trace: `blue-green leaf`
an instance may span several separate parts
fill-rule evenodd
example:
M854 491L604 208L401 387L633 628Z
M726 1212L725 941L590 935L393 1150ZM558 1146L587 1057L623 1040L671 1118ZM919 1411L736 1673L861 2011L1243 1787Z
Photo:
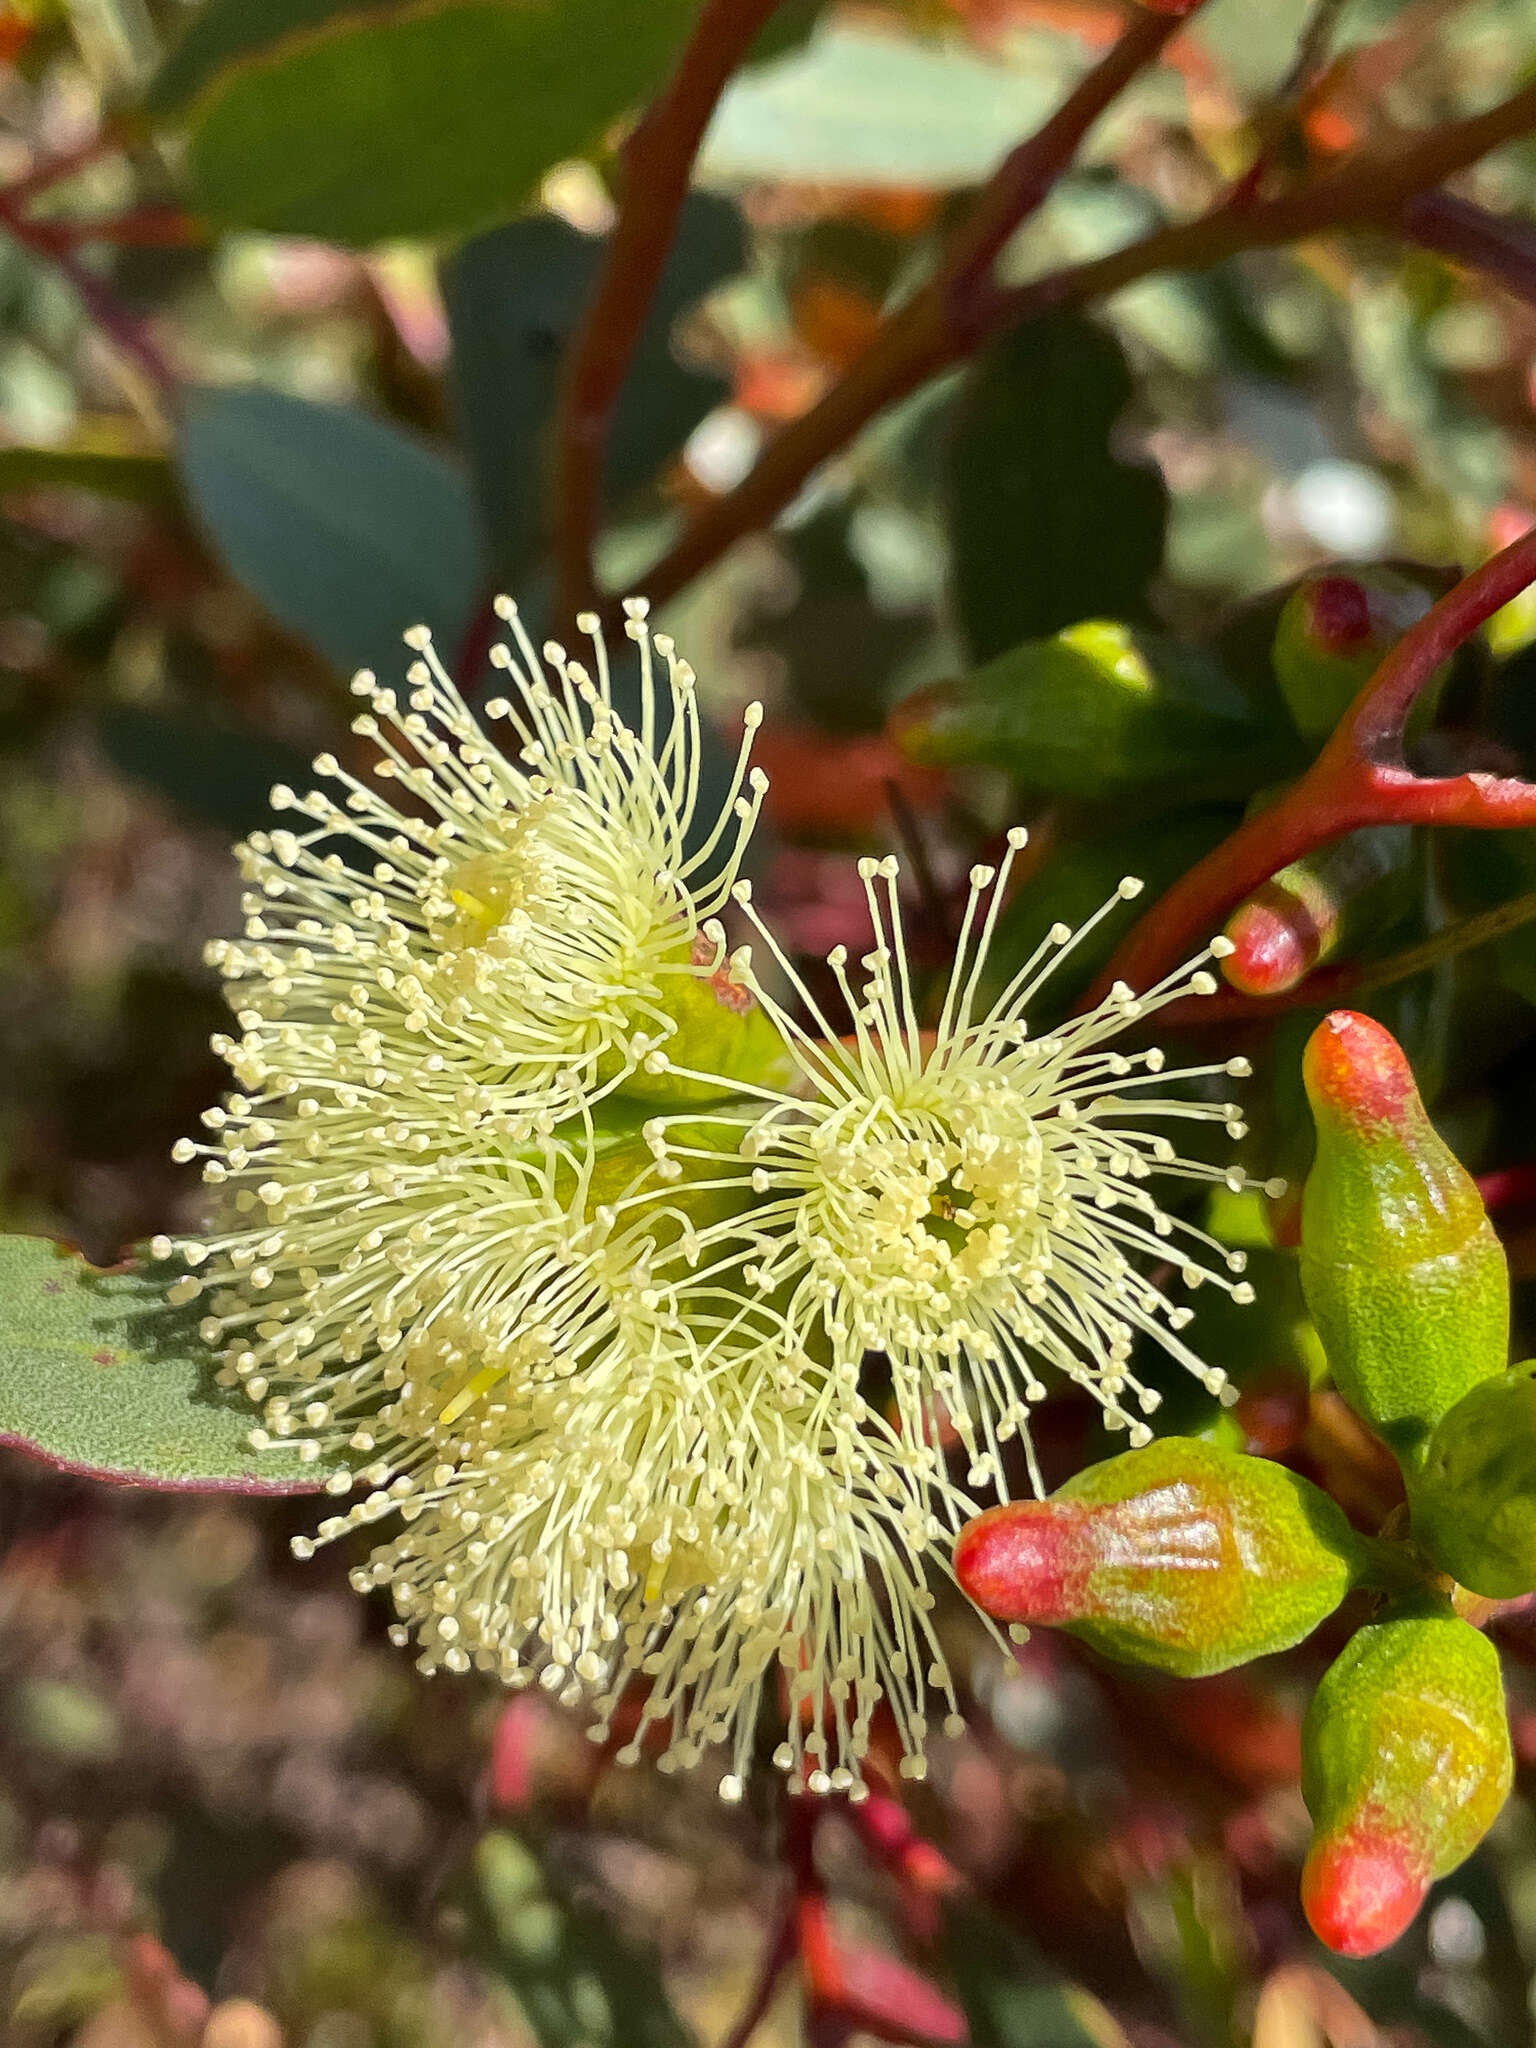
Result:
M483 577L482 548L468 484L456 463L413 436L355 409L312 402L258 387L193 393L180 424L179 451L184 480L195 510L230 567L283 623L343 671L369 665L387 677L402 665L399 635L410 625L426 622L450 655L470 618Z

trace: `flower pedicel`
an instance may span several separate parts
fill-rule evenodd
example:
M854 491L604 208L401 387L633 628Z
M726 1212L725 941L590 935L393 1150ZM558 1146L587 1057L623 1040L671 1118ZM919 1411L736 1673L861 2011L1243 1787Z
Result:
M1242 1174L1182 1160L1159 1126L1181 1117L1239 1126L1235 1107L1147 1089L1163 1062L1107 1042L1164 1003L1213 985L1199 962L1141 998L1119 986L1089 1015L1031 1039L1025 1010L1069 947L1138 886L1129 881L1076 936L1060 926L984 1014L977 1000L1018 831L1000 873L978 868L938 1027L922 1030L902 941L895 862L861 864L877 940L856 987L841 948L829 957L854 1027L839 1041L763 924L738 871L767 783L749 764L753 706L725 803L698 830L701 746L692 672L631 600L627 631L639 648L638 716L623 718L595 619L593 673L548 645L545 670L505 600L517 648L495 652L514 693L485 707L517 736L518 762L500 753L416 630L406 708L366 673L353 686L372 706L355 724L412 808L397 808L325 755L315 765L347 795L273 793L307 828L251 835L246 941L213 945L242 1035L215 1041L238 1081L199 1147L222 1227L173 1248L191 1270L171 1296L206 1301L202 1335L265 1415L254 1441L295 1443L339 1501L319 1540L391 1518L398 1532L352 1575L359 1590L387 1586L425 1670L481 1668L589 1705L601 1740L635 1677L648 1682L624 1759L657 1727L668 1769L727 1744L726 1796L740 1795L766 1684L782 1686L788 1715L775 1760L795 1785L858 1795L876 1708L889 1707L911 1775L921 1775L931 1694L958 1723L926 1582L975 1504L946 1474L924 1418L942 1400L970 1453L969 1484L1004 1491L1001 1447L1022 1436L1047 1364L1084 1383L1137 1442L1156 1398L1130 1374L1131 1343L1144 1332L1221 1392L1177 1334L1188 1317L1133 1262L1146 1253L1247 1298L1240 1260L1161 1208L1147 1184L1154 1172L1243 1185ZM732 898L784 972L817 1037L758 979L749 945L728 956L720 914ZM892 1412L869 1397L868 1354L890 1361ZM1233 1062L1162 1077L1164 1085L1245 1071Z

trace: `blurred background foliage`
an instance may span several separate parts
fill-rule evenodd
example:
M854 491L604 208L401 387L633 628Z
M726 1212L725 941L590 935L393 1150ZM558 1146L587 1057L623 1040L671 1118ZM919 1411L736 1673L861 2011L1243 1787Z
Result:
M1529 2041L1536 1974L1536 1636L1518 1614L1502 1622L1523 1791L1402 1944L1371 1964L1323 1963L1294 1902L1307 1825L1296 1786L1299 1708L1334 1638L1231 1677L1175 1687L1038 1635L1004 1674L957 1602L945 1620L973 1723L913 1801L918 1845L832 1812L801 1840L767 1792L728 1815L705 1782L615 1772L543 1698L421 1682L345 1586L343 1554L299 1570L285 1556L299 1507L122 1496L6 1459L0 1474L0 2031L20 2048L375 2048L725 2042L779 1940L787 1869L824 1904L844 1996L807 2014L793 1972L767 1983L761 2040L969 2039L982 2048L1416 2048ZM205 0L8 0L0 38L0 1213L106 1260L151 1232L196 1226L197 1190L169 1152L222 1082L206 1041L222 1010L200 949L239 909L229 845L319 748L347 751L348 671L396 668L399 631L425 618L473 681L491 588L559 629L547 459L562 375L613 226L623 137L697 21L696 0ZM1380 227L1254 250L1020 326L894 405L664 608L717 711L767 700L761 757L775 777L759 886L788 941L810 955L861 936L850 852L898 846L914 878L917 944L942 962L956 884L1004 822L1032 819L1032 870L999 935L1002 971L1135 870L1156 893L1310 758L1268 659L1285 583L1318 565L1404 561L1428 593L1529 526L1536 503L1536 235L1536 141L1525 134L1458 175L1455 191L1516 234L1494 269ZM717 107L606 446L596 561L607 589L627 588L863 355L887 311L923 282L971 194L1122 28L1105 0L785 0ZM1207 209L1261 156L1280 185L1512 94L1536 65L1530 0L1213 0L1119 99L1001 261L1020 283ZM1536 1274L1536 926L1379 990L1442 1128L1484 1182L1518 1282ZM1290 1257L1251 1202L1231 1199L1211 1222L1253 1252L1262 1306L1239 1321L1212 1302L1200 1342L1244 1387L1232 1416L1175 1386L1179 1427L1289 1457L1371 1527L1397 1504L1392 1463L1325 1387ZM1343 949L1369 964L1536 888L1536 832L1401 834ZM1536 771L1536 601L1518 600L1456 664L1417 748L1431 765ZM1304 1172L1303 1009L1228 1029L1252 1057L1253 1171ZM1043 1454L1057 1476L1105 1444L1070 1400L1049 1411ZM1151 677L1131 712L1098 689L1106 647ZM1121 638L1033 645L1092 618L1121 622ZM1079 990L1116 938L1080 955Z

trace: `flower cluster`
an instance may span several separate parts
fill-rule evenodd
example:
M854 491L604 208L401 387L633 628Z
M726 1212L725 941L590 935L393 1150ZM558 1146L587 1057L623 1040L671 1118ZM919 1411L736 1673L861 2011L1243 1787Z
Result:
M931 1029L909 974L894 861L862 863L875 942L854 973L840 948L828 960L848 1016L824 1017L756 911L741 863L767 783L750 764L752 706L729 787L705 814L705 752L691 669L630 601L638 681L612 676L597 620L585 617L590 667L552 643L536 653L508 601L507 693L473 715L418 628L404 704L366 672L355 680L365 777L322 755L315 769L344 794L272 792L294 822L243 845L245 939L212 946L240 1033L215 1040L238 1086L176 1150L216 1189L214 1233L154 1250L188 1267L172 1298L203 1301L202 1335L264 1415L253 1441L296 1445L338 1501L318 1540L386 1521L394 1533L352 1577L359 1588L387 1587L425 1670L481 1668L589 1705L600 1740L625 1706L623 1758L661 1731L664 1769L728 1745L727 1797L741 1792L767 1687L785 1728L774 1758L796 1785L857 1795L877 1709L889 1712L910 1775L921 1775L931 1698L955 1727L957 1702L931 1618L933 1569L973 1503L934 1446L942 1410L970 1454L963 1486L1005 1492L1003 1448L1017 1437L1033 1475L1027 1418L1054 1371L1087 1387L1137 1442L1157 1401L1130 1369L1136 1340L1148 1336L1220 1392L1178 1333L1189 1317L1144 1270L1149 1263L1247 1298L1240 1260L1159 1204L1155 1177L1243 1180L1181 1157L1164 1129L1179 1118L1241 1124L1205 1084L1242 1063L1165 1075L1159 1053L1111 1048L1123 1027L1213 982L1200 962L1141 996L1120 985L1095 1010L1037 1038L1026 1020L1046 976L1091 927L1051 929L1033 960L982 1008L988 952L1021 831L998 872L976 868L954 969Z

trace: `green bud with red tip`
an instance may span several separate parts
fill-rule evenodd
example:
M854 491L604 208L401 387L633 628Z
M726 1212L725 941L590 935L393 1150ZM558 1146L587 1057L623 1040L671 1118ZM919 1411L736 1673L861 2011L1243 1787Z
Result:
M960 1532L954 1559L959 1584L985 1611L1005 1621L1061 1626L1109 1657L1192 1677L1218 1672L1298 1643L1334 1610L1365 1567L1362 1547L1336 1504L1306 1480L1278 1465L1193 1439L1168 1438L1085 1469L1048 1499L990 1509Z
M1472 1180L1428 1120L1405 1055L1385 1027L1354 1012L1337 1011L1317 1027L1304 1053L1303 1074L1317 1129L1316 1158L1304 1192L1301 1273L1306 1298L1339 1392L1391 1447L1410 1475L1418 1471L1434 1424L1475 1386L1505 1371L1508 1356L1509 1288L1505 1258Z
M1317 742L1329 734L1390 649L1431 606L1430 591L1401 572L1380 564L1309 576L1298 585L1281 612L1272 649L1274 673L1299 734Z
M1413 897L1413 836L1409 827L1371 827L1352 833L1281 870L1232 913L1225 930L1234 950L1220 962L1227 981L1246 993L1263 996L1283 993L1363 932L1376 936L1406 911Z
M1420 1596L1358 1631L1319 1685L1303 1727L1303 1792L1316 1829L1302 1878L1302 1901L1318 1938L1339 1953L1363 1957L1386 1947L1408 1927L1432 1882L1456 1868L1476 1847L1500 1811L1511 1787L1513 1763L1499 1659L1488 1640L1430 1596Z
M1536 1363L1527 1363L1478 1385L1441 1419L1430 1440L1424 1463L1411 1488L1412 1525L1415 1538L1432 1561L1470 1591L1495 1599L1513 1598L1536 1588Z

